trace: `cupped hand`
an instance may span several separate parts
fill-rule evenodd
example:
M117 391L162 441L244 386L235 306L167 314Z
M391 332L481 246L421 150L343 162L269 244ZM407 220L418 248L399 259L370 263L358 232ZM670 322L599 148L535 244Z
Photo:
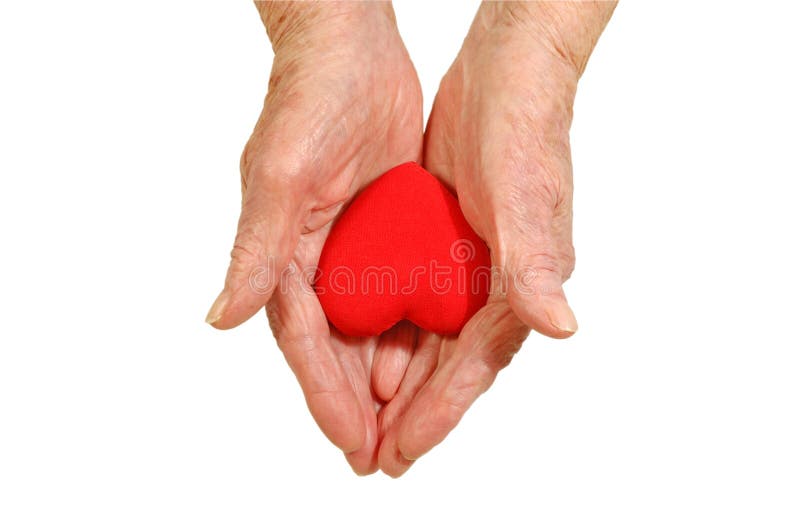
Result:
M490 248L494 274L489 302L467 324L457 339L440 341L435 367L415 397L403 405L402 417L390 426L379 451L379 465L388 475L399 476L418 458L446 437L476 398L490 387L499 371L509 363L531 329L554 338L569 338L578 328L562 288L575 266L572 239L572 175L569 134L576 83L595 41L613 9L613 4L587 6L596 13L565 5L485 3L481 7L457 59L441 82L425 134L424 167L455 189L466 219ZM560 38L559 30L575 14L584 38L571 43ZM574 13L552 13L551 9L579 10Z
M273 44L275 56L264 108L240 161L243 197L240 218L224 288L210 310L207 321L220 330L237 326L265 306L275 338L301 385L311 413L327 437L345 452L354 471L364 474L377 470L378 412L382 404L395 396L419 336L416 328L402 323L377 338L349 338L330 328L310 282L330 226L341 209L369 181L395 165L410 160L420 161L422 140L421 92L415 71L397 31L391 5L373 3L270 4L257 3Z

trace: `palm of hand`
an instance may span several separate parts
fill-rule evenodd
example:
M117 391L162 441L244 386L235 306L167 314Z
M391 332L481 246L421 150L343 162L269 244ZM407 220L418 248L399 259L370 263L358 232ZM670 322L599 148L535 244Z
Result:
M523 39L502 28L479 36L472 30L459 56L442 81L427 128L424 149L425 167L455 188L466 219L490 247L493 265L503 281L492 301L505 301L522 321L544 335L562 338L575 332L576 325L561 288L574 268L574 250L572 244L572 174L569 133L577 74L563 59L546 50L537 50Z
M386 402L394 398L417 343L418 330L409 324L399 324L379 337L352 339L329 327L306 272L313 272L331 225L343 206L366 184L362 176L377 176L384 170L407 160L419 160L422 140L421 93L415 71L399 39L372 56L358 43L348 43L352 48L303 53L315 59L311 64L304 56L277 55L264 111L242 157L244 207L233 258L243 277L264 259L262 249L272 249L272 268L283 273L265 292L273 292L266 308L273 333L303 389L311 413L329 439L344 451L354 470L362 475L377 470L378 418ZM399 397L408 396L414 379L407 380ZM265 246L261 240L266 230L277 237ZM388 417L380 416L384 427L400 403L395 401Z
M414 460L443 440L476 398L492 384L498 372L507 365L532 328L548 336L562 338L573 334L576 324L560 287L572 271L574 256L571 241L571 168L568 133L575 82L574 73L550 54L520 56L531 46L521 46L507 35L471 35L441 84L426 131L423 166L449 184L456 192L467 220L490 247L495 275L489 302L467 324L457 339L440 342L439 359L427 381L410 403L404 406L405 418L390 428L381 446L379 467L394 477L404 473Z

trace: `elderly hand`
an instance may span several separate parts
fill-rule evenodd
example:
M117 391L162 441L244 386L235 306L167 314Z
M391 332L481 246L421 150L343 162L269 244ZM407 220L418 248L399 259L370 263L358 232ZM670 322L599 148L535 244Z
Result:
M578 328L561 286L570 275L575 261L572 240L572 175L569 134L576 84L593 47L616 4L540 3L486 3L481 6L460 53L441 83L426 132L424 151L424 167L449 184L457 193L465 217L490 248L495 276L489 302L467 324L457 339L440 339L424 370L431 376L414 397L406 397L400 391L394 403L387 406L384 416L393 418L379 452L379 465L386 473L397 477L452 430L475 399L491 385L500 369L507 365L531 329L555 338L567 338Z
M420 159L422 140L421 91L417 77L397 30L391 5L380 3L256 3L276 52L264 109L241 158L243 200L239 225L224 288L209 312L207 321L220 330L237 326L267 304L268 319L278 343L303 390L312 415L328 438L346 453L353 470L364 475L377 469L377 407L394 395L416 340L416 329L403 323L378 338L348 338L329 328L326 318L304 272L314 269L331 224L341 208L368 181L401 162Z

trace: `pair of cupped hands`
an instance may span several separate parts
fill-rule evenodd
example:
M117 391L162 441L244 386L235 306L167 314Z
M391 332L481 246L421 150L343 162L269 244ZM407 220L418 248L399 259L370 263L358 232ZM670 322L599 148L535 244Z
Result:
M487 390L532 329L550 337L567 338L578 328L561 286L573 270L572 221L572 180L569 133L576 84L595 41L607 19L601 6L487 3L481 6L461 50L442 81L424 134L421 90L417 75L399 34L390 3L256 3L276 52L263 111L241 157L242 210L224 289L211 308L207 321L221 330L236 327L265 306L276 341L302 388L311 414L330 441L342 450L355 473L370 474L379 468L392 477L402 475L414 461L443 440L479 395ZM487 304L469 321L457 337L443 337L402 321L378 337L358 338L343 335L329 324L307 277L280 273L313 269L336 216L361 189L385 171L405 161L417 161L455 191L467 221L490 248L493 268L510 278L525 271L525 290L512 283L493 283ZM254 278L269 280L254 287Z

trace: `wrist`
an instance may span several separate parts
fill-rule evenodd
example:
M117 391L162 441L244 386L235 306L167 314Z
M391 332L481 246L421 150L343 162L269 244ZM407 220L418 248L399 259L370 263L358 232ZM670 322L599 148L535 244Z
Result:
M284 46L294 41L301 40L309 44L326 38L356 33L361 28L373 31L377 28L393 28L396 32L396 23L391 3L387 2L311 2L265 1L257 0L255 3L265 27L275 52Z
M555 62L560 62L571 71L576 80L582 75L595 44L611 16L616 5L616 1L591 2L484 2L479 9L476 19L484 30L488 29L504 33L511 39L527 40L530 46L550 55Z

